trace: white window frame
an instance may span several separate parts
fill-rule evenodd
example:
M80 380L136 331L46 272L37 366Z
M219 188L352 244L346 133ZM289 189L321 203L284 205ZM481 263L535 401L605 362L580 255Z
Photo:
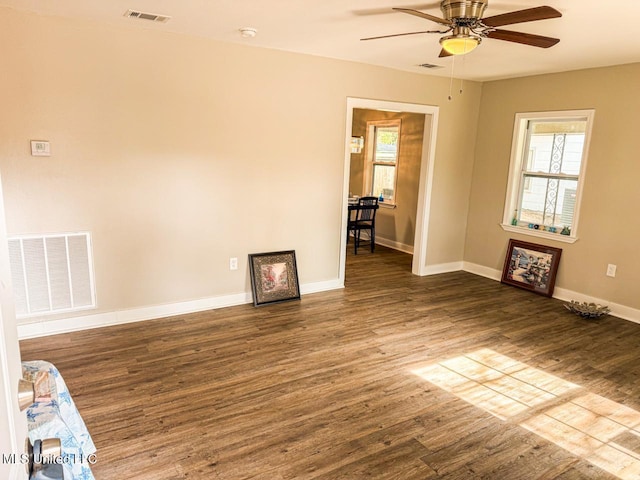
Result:
M373 182L374 165L377 164L388 166L393 165L389 162L375 162L375 152L376 128L381 127L398 127L398 132L397 155L394 165L395 170L394 179L394 194L392 202L385 198L381 205L395 206L397 197L398 171L400 156L402 124L401 119L396 119L392 120L379 120L367 122L367 146L366 144L365 167L363 177L363 191L367 195L372 194Z
M573 243L578 240L578 226L584 181L591 137L593 120L596 111L592 109L580 110L541 112L517 113L515 117L508 182L503 217L501 227L506 231L555 240L567 243ZM511 224L515 211L519 205L522 188L521 183L525 158L524 150L527 146L527 129L528 123L533 120L553 120L557 121L586 120L585 138L576 194L576 199L570 235L563 235L558 232L554 233Z

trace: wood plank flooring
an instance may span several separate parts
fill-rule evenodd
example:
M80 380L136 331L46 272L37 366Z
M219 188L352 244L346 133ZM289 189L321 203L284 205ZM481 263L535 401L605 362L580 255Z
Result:
M254 308L247 305L157 320L21 341L23 360L48 360L58 366L98 448L98 463L92 468L98 480L154 479L401 479L634 479L640 460L640 326L614 317L588 322L569 313L556 301L463 272L419 278L410 273L411 256L378 246L374 255L365 249L356 256L348 255L346 289L303 296L301 301Z

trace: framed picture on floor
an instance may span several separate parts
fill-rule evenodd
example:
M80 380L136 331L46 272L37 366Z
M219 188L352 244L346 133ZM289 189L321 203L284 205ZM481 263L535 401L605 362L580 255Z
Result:
M501 282L507 284L535 292L549 297L553 295L557 271L561 255L563 249L516 240L510 238L502 274Z
M300 294L296 262L295 251L287 251L253 254L249 254L249 265L254 306L300 299Z

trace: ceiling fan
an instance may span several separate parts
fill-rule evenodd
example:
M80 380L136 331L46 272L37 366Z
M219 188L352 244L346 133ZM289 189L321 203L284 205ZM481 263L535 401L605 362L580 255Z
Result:
M420 31L364 38L360 40L369 40L426 33L452 33L441 38L440 43L442 47L439 57L467 54L474 49L481 43L483 38L488 38L518 43L543 48L548 48L558 43L560 39L496 28L502 26L514 24L561 17L561 13L552 7L546 6L541 6L483 18L482 17L488 5L488 0L441 0L440 5L444 18L440 18L417 10L406 8L393 8L393 10L427 19L447 28L443 30Z

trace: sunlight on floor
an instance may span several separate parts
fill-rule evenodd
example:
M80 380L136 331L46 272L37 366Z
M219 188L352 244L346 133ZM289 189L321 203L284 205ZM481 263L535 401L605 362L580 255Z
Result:
M482 349L474 352L414 370L414 374L505 421L511 421L624 480L640 478L640 413L608 399L586 391L581 387L489 349Z

